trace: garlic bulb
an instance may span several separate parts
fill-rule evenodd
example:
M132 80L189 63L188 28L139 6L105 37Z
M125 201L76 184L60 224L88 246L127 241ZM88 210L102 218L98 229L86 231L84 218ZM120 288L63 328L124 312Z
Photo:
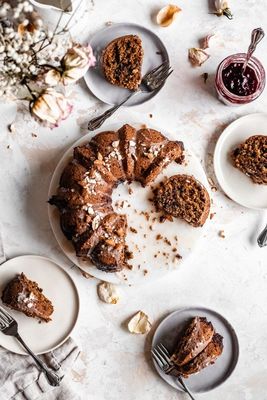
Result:
M232 14L228 4L228 1L226 0L215 0L215 6L216 12L214 13L218 16L224 15L229 19L233 19L233 14Z

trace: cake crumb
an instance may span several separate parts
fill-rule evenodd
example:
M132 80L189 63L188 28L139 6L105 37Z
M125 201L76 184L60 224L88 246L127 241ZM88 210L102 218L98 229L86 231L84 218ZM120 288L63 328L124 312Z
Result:
M143 271L144 275L144 276L148 274L148 270L146 269Z
M129 186L128 191L128 192L130 196L133 192L132 188L130 187Z
M171 246L171 244L170 240L165 237L164 240L164 241L167 245Z
M149 116L151 119L153 116L153 114L150 113Z
M8 125L8 128L9 132L14 133L16 132L16 128L14 123L12 123Z
M210 215L210 220L212 220L216 214L216 212L212 213Z
M37 137L37 134L33 133L30 135L35 138Z
M161 234L157 234L156 236L156 240L160 240L163 239L162 235Z
M219 233L219 237L224 238L225 238L225 234L224 230L220 230Z
M137 234L137 230L135 228L131 227L129 228L131 232Z
M174 252L178 251L177 250L177 248L175 247L171 250Z

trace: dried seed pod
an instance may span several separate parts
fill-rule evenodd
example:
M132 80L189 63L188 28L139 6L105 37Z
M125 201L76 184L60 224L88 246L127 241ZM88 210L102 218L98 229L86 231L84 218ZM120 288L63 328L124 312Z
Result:
M179 7L175 5L169 4L161 9L158 13L156 18L157 24L163 27L166 27L172 24L176 17L177 17L178 13L182 11Z

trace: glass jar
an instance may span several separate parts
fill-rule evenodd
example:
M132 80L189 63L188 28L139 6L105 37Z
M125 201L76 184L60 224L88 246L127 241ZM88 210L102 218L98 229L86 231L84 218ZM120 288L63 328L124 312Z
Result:
M249 103L253 101L258 98L263 91L265 86L265 71L263 66L259 60L255 57L251 57L248 63L248 67L254 72L254 78L255 87L251 87L251 92L246 95L241 95L234 93L235 89L233 81L232 84L233 92L226 87L223 72L232 64L235 68L236 64L240 64L240 75L242 78L241 72L242 66L246 59L246 53L240 53L231 55L226 58L222 61L218 67L215 79L215 86L219 99L227 105L236 106Z

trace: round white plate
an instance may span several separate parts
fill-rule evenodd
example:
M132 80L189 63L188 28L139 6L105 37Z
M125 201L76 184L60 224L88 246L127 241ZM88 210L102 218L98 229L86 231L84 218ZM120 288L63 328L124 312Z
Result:
M91 38L90 43L94 51L97 61L96 67L90 68L84 78L87 85L91 92L98 98L105 103L112 105L117 104L127 97L130 92L128 89L123 88L110 84L104 77L101 66L101 55L104 48L114 39L125 35L132 34L138 35L141 38L144 51L144 56L142 70L142 75L146 74L146 73L159 65L164 61L169 61L168 53L160 38L151 31L139 25L131 23L117 23L105 28L98 32ZM129 106L141 104L149 100L157 94L162 87L150 93L139 94L130 99L125 106Z
M178 310L172 313L161 322L154 334L152 345L152 349L161 342L172 353L175 349L180 332L183 330L187 322L192 318L196 316L205 317L212 323L216 331L223 336L223 341L224 347L222 355L216 360L215 364L209 366L198 373L185 379L185 383L192 392L206 392L216 388L230 377L235 368L238 361L239 353L239 346L237 336L233 328L225 318L218 313L212 310L200 307L191 307ZM163 373L154 361L155 367L160 376L170 385L176 389L183 391L183 390L176 378Z
M114 283L138 284L161 278L170 272L175 271L186 258L192 252L205 231L208 221L203 228L195 228L181 220L175 218L173 222L167 221L159 223L159 214L155 212L151 199L152 195L151 187L144 188L135 181L129 186L124 184L119 185L113 192L113 203L115 211L127 215L128 227L126 242L134 257L129 263L133 266L132 270L124 269L122 273L107 273L99 270L88 261L84 262L76 256L72 243L66 239L60 227L59 212L54 206L47 205L51 227L60 246L67 257L75 264L92 275L102 280ZM181 173L194 175L209 191L209 187L205 173L199 161L186 146L186 165L179 165L173 162L159 175L152 186L156 184L166 177ZM79 140L66 152L58 164L52 178L49 190L48 198L56 194L62 172L66 165L72 158L74 147L89 142L93 135L104 130L100 128L92 134L90 133ZM123 124L107 125L107 130L118 130ZM116 202L127 200L124 208L116 207ZM168 132L158 129L165 135L171 139L180 139L172 136ZM142 212L149 213L149 222ZM178 253L182 256L180 260L174 256ZM132 123L137 128L141 128L140 124ZM163 239L157 239L157 235L161 235ZM136 234L130 228L136 229ZM132 194L128 194L131 187ZM170 240L171 246L166 242Z
M75 285L72 279L66 271L53 261L44 257L33 255L25 255L8 260L0 266L0 291L1 295L5 285L18 274L22 272L31 280L36 281L43 290L44 295L53 302L54 311L51 317L53 321L39 323L38 320L26 316L22 313L6 307L7 311L18 321L19 332L24 340L35 353L40 354L53 350L66 341L74 328L77 321L79 310L79 296ZM15 353L22 354L27 354L18 342L12 337L7 336L0 332L0 345L9 350Z
M224 192L233 200L243 206L255 209L267 209L267 185L259 185L254 183L249 177L233 166L230 156L231 151L235 149L239 144L243 142L251 136L259 134L262 135L267 135L267 113L255 113L240 118L232 123L224 130L219 139L216 146L214 156L214 167L216 176L219 183Z

